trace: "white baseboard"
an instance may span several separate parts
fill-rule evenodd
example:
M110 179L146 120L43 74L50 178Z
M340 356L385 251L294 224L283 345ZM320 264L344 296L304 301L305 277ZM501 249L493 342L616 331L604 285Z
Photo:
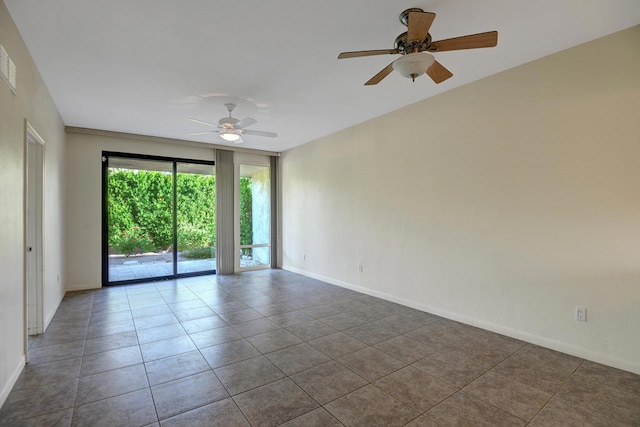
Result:
M65 291L67 292L78 291L89 290L100 289L103 287L100 285L89 285L77 284L75 285L70 285L66 286Z
M640 361L633 361L622 359L586 348L577 346L542 336L514 329L501 325L477 319L457 312L453 312L436 307L419 303L415 301L380 292L314 273L288 266L283 266L282 269L332 284L409 307L445 318L500 334L577 357L634 373L640 375Z
M19 361L7 382L2 389L0 393L0 408L3 406L8 396L13 388L24 368L26 363L26 359L23 354L19 360Z
M66 291L65 289L65 293L62 294L59 298L55 305L55 309L54 309L48 313L46 318L44 320L43 331L46 331L48 327L59 307L65 295Z

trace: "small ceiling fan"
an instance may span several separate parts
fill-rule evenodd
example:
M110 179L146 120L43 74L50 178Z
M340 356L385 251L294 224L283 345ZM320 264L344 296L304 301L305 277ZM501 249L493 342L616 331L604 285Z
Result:
M407 27L407 31L399 35L395 40L393 49L387 49L347 52L342 52L337 59L389 54L401 54L402 56L394 61L365 83L365 85L376 85L394 70L398 71L402 76L414 79L425 73L437 84L449 79L453 74L438 62L429 52L437 52L480 48L493 47L497 45L498 32L494 31L458 37L433 42L429 30L436 15L430 12L425 12L419 8L410 8L400 14L400 22Z
M216 130L199 132L188 134L191 135L199 135L213 133L218 133L221 138L228 142L243 143L242 134L269 137L277 137L277 133L272 132L244 129L258 122L252 118L245 118L241 120L235 118L231 115L236 106L236 105L228 102L225 106L229 112L229 116L220 119L217 125L197 119L189 118L186 120L218 128Z

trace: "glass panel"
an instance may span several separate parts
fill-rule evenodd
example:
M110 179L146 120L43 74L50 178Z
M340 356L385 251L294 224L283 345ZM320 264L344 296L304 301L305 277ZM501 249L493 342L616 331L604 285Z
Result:
M137 159L111 157L109 161L107 189L108 193L108 281L112 282L169 276L173 274L172 246L173 240L172 162L153 161Z
M265 247L241 248L240 265L241 268L246 268L264 266L270 266L270 247Z
M271 201L270 168L266 166L240 165L240 244L241 248L240 267L245 268L270 265L270 259Z
M178 254L178 274L211 271L215 270L216 266L215 218L216 214L215 195L215 181L214 166L184 163L177 163L176 185Z

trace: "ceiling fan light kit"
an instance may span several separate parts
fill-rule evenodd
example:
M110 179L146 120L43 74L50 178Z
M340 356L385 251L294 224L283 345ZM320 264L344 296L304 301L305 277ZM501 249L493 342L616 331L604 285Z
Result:
M368 81L364 85L376 85L394 70L405 77L414 79L425 73L437 84L449 79L453 74L438 62L429 52L437 52L492 47L497 45L498 32L494 31L458 37L433 42L429 30L436 16L435 13L425 12L419 8L411 8L402 12L399 18L401 23L407 27L407 31L396 37L393 49L385 49L362 51L344 52L339 55L338 59L390 54L401 54L401 57L384 68Z
M418 52L404 55L393 62L393 69L403 76L403 77L410 78L414 81L418 77L427 71L427 69L431 67L435 60L434 56L426 52Z
M227 131L220 133L220 137L226 141L231 142L235 142L239 140L241 136L236 133L232 132L225 132Z

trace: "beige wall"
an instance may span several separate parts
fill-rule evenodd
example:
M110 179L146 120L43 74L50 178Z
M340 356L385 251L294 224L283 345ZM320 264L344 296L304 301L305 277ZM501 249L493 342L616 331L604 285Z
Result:
M25 118L29 121L46 142L44 149L43 254L43 316L46 324L50 321L64 294L64 239L63 216L65 148L63 124L44 84L3 2L0 2L0 40L17 67L17 91L14 95L4 81L0 80L0 287L0 406L3 403L24 365L24 338L25 334L24 313L24 180Z
M67 213L66 217L67 229L66 249L67 259L67 290L101 288L101 217L102 171L101 160L103 151L131 153L191 159L214 160L214 149L208 147L171 143L166 143L122 137L73 133L67 133L68 159L67 182Z
M640 26L613 35L472 83L339 133L289 151L282 155L283 229L283 267L448 317L638 373L640 368L640 74ZM576 305L588 307L588 323L573 320ZM423 77L414 83L416 90L432 83Z

